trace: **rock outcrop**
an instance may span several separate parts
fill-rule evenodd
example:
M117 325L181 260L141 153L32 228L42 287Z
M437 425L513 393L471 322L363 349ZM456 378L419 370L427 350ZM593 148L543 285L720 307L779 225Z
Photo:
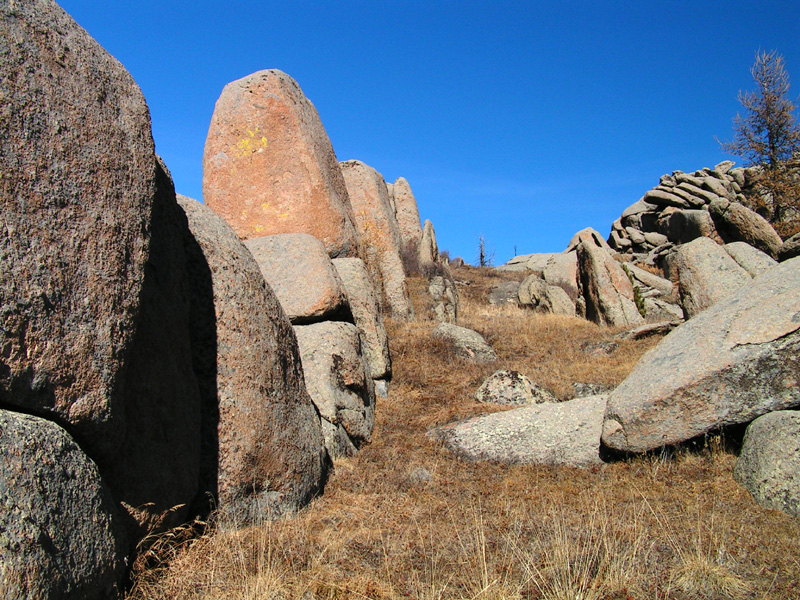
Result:
M571 316L575 316L575 304L561 287L549 285L535 274L527 277L519 286L518 295L519 305L533 310L537 312Z
M292 78L279 70L263 70L226 85L217 101L207 137L203 160L203 200L231 224L242 239L282 233L308 233L322 242L331 257L358 256L358 239L348 193L331 144L315 108Z
M277 297L292 324L304 324L328 320L352 320L348 303L341 280L323 244L311 235L300 233L272 235L245 240L245 245L255 259L266 281Z
M585 302L585 314L587 319L597 323L612 326L640 326L644 321L634 301L634 291L630 280L620 264L615 261L608 252L598 245L590 241L578 243L577 250L579 278L581 294Z
M409 318L414 315L409 299L401 256L401 238L396 218L388 200L387 189L382 176L374 169L359 161L352 160L340 163L353 209L363 252L362 257L381 296L393 316L400 318Z
M756 501L764 507L782 511L800 518L800 411L776 411L757 418L747 428L741 452L736 463L733 474L736 481L751 493Z
M192 284L191 320L194 325L192 338L193 362L203 398L203 430L201 492L210 495L223 515L240 524L251 523L294 511L322 490L327 474L328 462L324 453L320 418L305 388L298 347L294 332L276 296L266 284L258 265L231 227L208 207L189 198L179 196L178 200L188 219L190 231L185 238Z
M118 597L118 583L124 571L127 548L124 530L116 506L95 465L65 431L52 422L36 417L0 409L0 592L3 598L80 598L90 600L104 600Z
M420 269L423 273L434 270L440 263L440 256L433 225L430 220L426 220L423 228L421 237L418 248L418 262Z
M441 442L460 456L470 460L489 460L512 464L564 465L582 467L589 467L602 463L600 456L600 438L606 401L606 396L592 396L559 403L543 403L478 417L433 430L429 435Z
M800 310L800 257L775 266L671 332L638 362L629 376L610 394L604 423L603 440L609 447L624 451L641 452L684 441L727 425L746 423L763 414L800 405L800 331L800 321L796 318Z
M436 275L430 279L428 291L434 302L433 311L434 318L439 322L456 323L458 319L459 301L457 289L454 280L448 275Z
M782 240L769 223L761 216L739 203L723 198L719 198L710 202L708 208L716 228L724 242L744 242L764 252L773 258L777 257L782 244Z
M680 291L680 303L688 320L741 287L750 283L752 278L720 245L706 237L700 237L686 244L681 245L677 252L675 261Z

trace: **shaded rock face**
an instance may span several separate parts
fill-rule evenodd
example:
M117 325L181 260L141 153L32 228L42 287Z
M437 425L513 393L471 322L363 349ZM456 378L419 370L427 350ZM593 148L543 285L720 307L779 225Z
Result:
M552 393L536 385L526 376L516 371L510 370L498 370L485 380L475 394L475 399L481 402L509 405L517 405L540 404L544 402L555 402L556 398Z
M432 333L432 337L442 339L452 345L457 355L477 363L491 362L497 359L495 352L492 348L479 333L473 330L448 323L440 323Z
M800 405L800 352L800 318L800 257L772 268L673 331L639 361L627 379L611 393L605 418L603 440L609 447L625 451L642 452L687 440L723 426L748 422L761 414Z
M440 257L433 224L430 220L426 220L422 232L422 236L419 243L418 256L419 265L423 272L427 269L435 269L440 263Z
M800 255L800 233L798 233L784 241L779 250L778 258L781 262Z
M417 203L410 186L405 178L399 177L392 186L392 195L394 202L395 212L401 237L401 241L404 247L417 248L423 234Z
M383 320L383 316L373 282L362 259L354 258L340 258L332 261L342 282L355 324L360 334L362 352L373 379L391 379L392 372L388 338Z
M699 209L688 209L682 210L670 208L661 212L656 225L658 232L664 235L669 243L680 244L687 243L699 237L708 237L714 239L718 238L715 226L708 211Z
M147 106L130 74L54 3L41 0L0 7L0 95L11 100L0 109L0 123L6 140L0 151L2 173L0 291L0 348L0 403L62 423L99 467L115 499L126 509L132 545L151 528L165 527L183 518L196 493L199 464L199 392L191 368L185 258L180 240L186 229L168 172L155 155Z
M602 463L600 456L600 439L606 400L606 396L592 396L559 403L545 403L492 414L445 426L432 431L428 435L437 439L460 456L470 460L489 460L512 464L564 465L586 467Z
M242 523L253 523L295 510L322 490L327 475L328 459L324 453L320 417L305 388L297 341L288 320L275 295L265 283L257 264L231 227L208 207L189 198L179 196L178 200L188 219L190 231L184 238L192 284L191 306L193 365L203 397L203 432L201 492L212 496L223 515Z
M800 434L800 411L776 411L757 418L747 428L741 452L735 466L733 475L737 482L750 492L758 503L766 508L780 510L796 517L800 517Z
M203 162L203 198L207 204L230 223L239 236L244 239L282 233L308 233L322 242L331 257L357 256L357 234L346 188L333 149L315 108L292 78L278 70L260 71L226 85L216 104L206 141Z
M401 238L396 218L388 200L386 185L381 175L374 169L359 161L352 160L340 163L355 216L355 220L360 237L363 254L362 258L392 315L399 318L410 318L413 314L408 295L405 274L400 255L401 249Z
M367 366L362 358L358 329L353 324L327 321L313 324L294 327L299 345L308 390L323 419L322 425L325 445L332 456L352 455L362 444L370 441L374 425L375 403L374 385Z
M150 214L156 191L156 163L148 110L141 92L129 74L55 3L43 0L0 6L0 88L0 125L4 141L0 148L0 223L0 307L0 402L62 422L96 458L113 456L124 439L126 424L120 400L124 392L123 364L133 336L150 236Z
M681 246L678 250L675 265L678 275L680 295L680 303L688 320L739 288L750 283L751 277L719 244L703 237Z
M619 264L603 249L593 243L580 243L577 248L578 264L580 286L585 305L586 318L599 324L614 326L636 326L642 324L644 320L633 301L634 296L633 287L627 275Z
M255 259L268 285L272 289L290 320L294 324L303 324L327 320L352 320L348 303L340 278L321 242L308 234L279 234L246 240L245 244Z
M124 570L127 545L115 504L101 479L97 468L66 432L52 422L37 417L0 410L0 590L4 598L34 599L41 598L82 598L93 600L117 598L117 584Z
M130 345L123 398L126 428L122 446L112 457L96 459L115 498L121 502L129 519L130 539L140 539L153 531L159 531L183 522L198 491L201 436L201 398L192 363L190 303L190 285L183 239L188 232L187 219L177 203L172 181L161 162L153 206L150 251L140 296L140 312L136 320L136 331Z

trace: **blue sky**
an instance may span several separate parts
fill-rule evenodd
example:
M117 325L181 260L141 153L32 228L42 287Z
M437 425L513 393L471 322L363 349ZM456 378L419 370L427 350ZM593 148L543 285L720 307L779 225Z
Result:
M749 71L757 49L776 49L785 56L794 98L800 95L800 2L587 2L367 1L195 2L171 1L106 2L63 0L59 4L130 71L142 89L151 109L156 147L171 170L179 193L202 199L202 152L215 102L226 83L265 68L279 68L295 78L319 112L339 160L359 159L379 170L389 182L404 175L415 193L422 218L433 221L440 247L470 262L476 259L479 235L483 235L498 265L517 253L562 251L574 232L589 225L608 235L612 221L666 173L677 169L691 171L728 159L714 138L730 139L739 90L753 88Z

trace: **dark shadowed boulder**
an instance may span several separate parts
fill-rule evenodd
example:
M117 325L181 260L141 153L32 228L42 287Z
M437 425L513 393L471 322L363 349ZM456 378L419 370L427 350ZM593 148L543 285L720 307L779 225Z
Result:
M306 503L321 490L326 476L327 464L323 449L320 418L305 388L296 337L275 295L265 283L257 264L231 227L208 207L189 198L179 196L179 201L188 218L190 233L185 238L192 283L191 317L193 325L192 346L194 367L203 397L203 434L201 491L218 497L218 504L223 514L241 523L255 522L294 510Z
M436 429L429 434L460 456L470 460L489 460L512 464L564 465L582 467L589 467L602 463L600 456L600 441L606 400L606 396L591 396L560 403L543 403L478 417Z
M353 214L344 182L331 144L315 108L292 78L279 70L263 70L227 84L216 103L205 145L203 161L203 200L229 223L242 239L282 233L308 233L322 242L331 257L356 256L358 243Z
M505 281L495 285L489 290L487 298L489 304L498 306L507 305L517 305L519 301L518 295L520 286L520 282L516 281Z
M699 237L709 237L714 238L718 237L713 221L707 210L680 210L669 207L660 214L656 225L658 232L666 236L670 242L681 244L689 242Z
M124 571L127 548L123 527L114 502L95 465L65 431L52 422L37 417L0 410L0 596L5 599L26 599L53 598L97 600L116 598L119 591L117 585Z
M781 262L800 255L800 233L797 233L784 241L779 250L778 258Z
M741 452L734 469L734 479L751 493L756 501L764 507L783 511L796 517L800 517L800 411L776 411L757 418L747 428Z
M605 419L603 441L610 447L626 451L641 452L687 440L727 425L747 423L759 415L800 405L800 317L800 257L772 268L673 331L639 361L628 378L611 393Z
M311 235L300 233L288 233L248 239L244 243L256 260L267 283L277 297L292 324L304 324L326 320L350 319L348 302L340 278L329 257L323 244Z

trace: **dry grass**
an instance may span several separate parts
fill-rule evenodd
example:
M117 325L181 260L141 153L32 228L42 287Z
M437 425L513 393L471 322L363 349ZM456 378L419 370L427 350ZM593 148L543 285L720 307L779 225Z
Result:
M633 600L794 599L800 597L800 523L786 515L758 507L730 476L736 458L719 442L699 451L645 456L589 469L517 466L463 462L425 436L429 427L490 410L471 399L482 380L496 368L515 368L566 400L575 381L615 386L655 340L625 341L610 355L583 352L584 344L611 341L613 332L576 319L537 316L518 309L486 307L484 295L498 280L479 268L461 268L453 274L461 284L461 323L483 333L501 356L496 365L476 366L457 359L445 346L429 337L433 321L389 322L395 377L389 398L379 403L374 441L353 458L339 461L325 494L292 519L245 529L213 527L194 541L177 534L152 548L148 567L137 570L129 599L270 599L289 598L450 599ZM417 305L425 282L416 278L409 283Z

